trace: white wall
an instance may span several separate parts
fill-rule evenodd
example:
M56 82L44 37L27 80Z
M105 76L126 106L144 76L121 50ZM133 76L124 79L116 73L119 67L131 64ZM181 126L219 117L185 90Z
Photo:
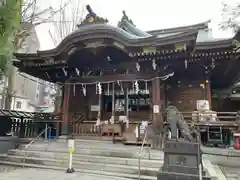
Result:
M35 112L35 107L29 104L29 99L17 97L13 97L12 101L11 110L21 111L30 112Z

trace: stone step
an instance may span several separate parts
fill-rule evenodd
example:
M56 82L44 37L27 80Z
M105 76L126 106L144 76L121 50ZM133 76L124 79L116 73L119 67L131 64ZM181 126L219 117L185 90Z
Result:
M236 150L231 148L216 148L212 147L214 148L208 147L201 147L201 151L202 150L204 154L215 155L222 156L226 156L239 157L240 159L240 150Z
M17 169L17 167L6 165L0 165L0 173L4 173L13 171Z
M141 147L139 146L125 146L122 144L100 144L102 145L96 144L92 144L86 143L82 144L78 143L75 143L77 149L78 148L91 148L104 149L108 149L115 150L113 149L124 150L130 150L139 151ZM51 148L55 147L59 148L63 148L67 147L67 143L51 142L47 142L43 143L35 143L30 145L29 147L40 148L44 149L47 148ZM143 149L147 150L151 150L151 148L149 147L144 147ZM20 145L20 148L24 148L27 146L25 145Z
M240 167L240 157L228 156L211 155L210 155L208 153L208 156L210 160L213 164L216 164L221 166L234 167Z
M83 154L98 155L112 157L118 157L133 158L137 158L140 151L140 149L136 150L132 149L117 149L115 146L115 149L110 149L107 147L103 148L81 147L76 147L75 150L76 153ZM27 148L22 150L38 151L47 152L68 152L68 149L66 144L65 147L62 147L50 145L45 147L32 145ZM147 149L143 149L143 150L141 153L141 158L149 159L162 159L163 155L163 152L159 151L148 151Z
M137 166L124 165L105 163L93 162L89 162L77 161L73 158L73 167L80 169L97 170L113 172L124 173L134 174L138 174L138 170L139 170ZM28 157L18 156L0 155L0 160L7 161L8 161L26 164L30 163L31 164L39 164L49 166L53 166L68 167L68 160L66 159L52 159L48 158ZM157 172L159 168L141 167L140 172L141 175L156 176Z
M130 149L134 148L136 149L140 148L140 146L130 145L125 145L122 143L114 143L107 141L92 141L94 140L83 141L75 140L75 144L78 145L83 146L87 145L88 146L103 146L114 147L112 148L117 147L132 148ZM63 141L54 140L50 140L46 141L42 140L37 140L36 142L38 143L32 143L34 144L41 145L58 144L58 145L67 144L67 141L61 142ZM147 147L146 145L145 147Z
M118 177L132 179L138 179L138 174L125 173L113 172L106 170L98 170L100 169L95 170L83 168L80 168L74 167L75 171L83 173L93 174L109 176L110 177ZM66 171L66 167L53 165L50 166L46 165L30 163L27 163L23 166L26 167L37 168L48 169L57 170ZM23 165L22 162L14 162L10 161L0 160L0 164L6 165L17 166L21 166ZM157 180L156 176L151 176L141 175L140 178L140 180Z
M105 150L112 152L118 152L123 153L125 152L138 153L140 152L140 148L138 149L126 149L128 148L121 149L117 147L113 148L105 147L93 147L75 146L75 150L77 151L86 150L90 150L107 151ZM51 145L43 147L44 146L36 146L32 145L26 148L21 148L21 147L18 149L26 149L46 151L58 150L59 151L67 151L68 149L67 145L61 147L57 146L51 146ZM164 154L160 151L156 152L148 149L144 149L143 148L142 153L149 153L157 155L158 154Z
M74 160L78 161L87 162L92 162L107 163L114 164L125 165L138 166L138 158L128 158L110 157L94 155L82 154L74 153L73 156ZM50 152L32 151L12 150L10 150L8 154L11 155L16 156L20 156L35 157L46 158L63 159L67 159L68 161L69 155L68 153L56 152ZM144 159L140 158L140 162L142 167L151 167L160 168L162 164L163 160L164 157L162 155L162 158L158 160L152 160Z

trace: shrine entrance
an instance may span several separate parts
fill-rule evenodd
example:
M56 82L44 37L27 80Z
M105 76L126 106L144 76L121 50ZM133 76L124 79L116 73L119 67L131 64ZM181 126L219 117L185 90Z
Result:
M124 11L123 16L117 27L110 25L107 20L97 15L91 8L87 6L88 13L85 19L77 26L77 30L68 36L55 48L51 50L39 51L35 54L15 54L18 61L13 63L21 71L50 82L59 84L62 91L62 99L60 111L61 115L61 134L66 137L72 134L76 137L105 139L106 140L120 140L126 142L142 143L147 131L147 142L151 143L151 139L162 139L164 132L166 135L168 125L162 116L162 111L170 101L179 109L187 121L203 129L209 126L208 120L214 120L217 125L221 124L228 129L239 125L235 123L236 113L231 116L227 116L227 120L223 122L220 114L212 101L212 89L223 89L232 85L233 81L239 78L239 71L240 61L237 60L239 53L235 51L234 39L209 42L198 41L199 36L207 30L207 22L174 29L150 31L146 32L137 28ZM199 101L208 104L208 109L201 112L204 116L203 120L199 120L199 114L198 107ZM211 118L204 118L211 112Z

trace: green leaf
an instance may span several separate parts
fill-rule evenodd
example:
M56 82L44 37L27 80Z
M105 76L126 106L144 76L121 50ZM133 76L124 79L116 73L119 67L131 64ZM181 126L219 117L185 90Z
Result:
M7 0L5 5L1 6L0 9L0 76L2 75L6 75L9 66L11 65L12 61L12 54L15 50L16 48L15 47L14 40L16 36L17 31L20 29L21 25L21 19L20 17L22 0Z

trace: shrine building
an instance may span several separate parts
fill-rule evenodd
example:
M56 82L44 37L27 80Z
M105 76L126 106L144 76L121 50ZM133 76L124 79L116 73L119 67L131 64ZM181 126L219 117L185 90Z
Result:
M210 110L215 112L224 111L221 105L226 100L220 98L216 92L233 87L240 79L239 69L240 65L238 47L239 32L231 39L213 39L211 30L207 28L209 21L189 26L149 31L140 30L124 12L121 20L116 27L109 24L107 20L99 16L87 5L88 14L85 19L78 25L78 29L70 34L55 48L50 50L40 51L34 54L27 54L15 53L17 60L14 64L20 71L50 82L59 84L62 88L61 118L62 122L62 135L67 135L71 132L75 135L85 132L87 128L93 132L108 136L110 131L118 132L117 125L105 131L97 132L94 124L116 124L120 121L128 120L128 127L123 127L117 136L124 137L124 132L129 137L134 136L135 124L143 121L147 121L154 126L158 124L161 131L164 127L163 109L170 103L174 104L182 113L187 112L191 113L197 110L197 102L204 99L208 104ZM238 111L237 107L233 108L227 111ZM229 127L233 120L229 118ZM189 121L194 119L185 116Z

